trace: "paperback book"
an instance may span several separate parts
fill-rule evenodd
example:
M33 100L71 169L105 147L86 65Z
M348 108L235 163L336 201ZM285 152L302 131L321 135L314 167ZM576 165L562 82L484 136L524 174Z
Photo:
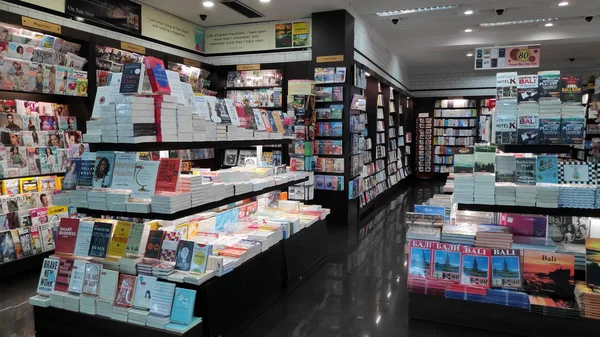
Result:
M112 188L120 190L133 190L134 177L136 168L136 152L120 152L115 155L114 169L113 171L112 184Z
M572 298L574 289L574 265L575 263L573 255L531 250L525 250L523 254L523 290L532 294L547 295L565 298Z
M150 230L148 238L146 245L146 251L145 249L144 257L148 258L157 259L159 258L162 244L163 238L165 232L161 230Z
M577 115L563 114L561 121L561 131L560 142L563 144L583 144L585 136L585 115Z
M581 105L582 101L582 84L581 77L575 76L561 76L561 93L560 97L562 102L569 105Z
M87 295L94 296L98 296L100 276L102 269L102 265L98 263L93 263L87 262L85 266L85 270L82 291L82 293Z
M495 172L495 158L496 146L484 145L475 145L475 155L474 172L493 173Z
M517 184L536 185L536 168L537 162L536 158L527 158L521 157L516 159Z
M151 199L151 197L154 193L159 165L160 163L157 161L153 161L144 160L136 162L136 170L134 176L134 182L132 191L131 198L142 199Z
M461 279L461 246L456 244L442 243L436 243L433 251L434 255L434 259L433 278L452 281L456 283L459 283Z
M75 248L77 235L80 222L79 219L61 218L57 232L56 239L56 245L55 252L65 254L73 254Z
M73 266L74 259L70 258L60 258L57 275L56 282L55 281L54 291L63 292L68 292L69 283Z
M144 310L148 310L150 307L150 302L154 294L153 293L155 285L157 281L157 277L144 275L138 275L136 279L135 292L133 300L133 307Z
M566 243L582 245L586 243L586 238L588 238L589 228L589 218L576 216L547 216L547 237L558 243Z
M196 290L187 289L176 287L175 292L171 313L170 320L172 322L184 325L189 325L192 321L195 301L196 295Z
M170 317L172 307L175 290L176 287L174 283L160 281L156 281L153 292L153 296L150 302L150 314L155 315L162 317Z
M524 114L519 114L518 119L517 129L518 135L518 143L530 145L535 144L539 144L539 113L528 113Z
M465 246L461 246L462 250L461 284L480 286L488 288L490 287L490 265L491 251L490 249Z
M496 155L496 174L495 176L496 182L502 182L515 183L517 179L516 176L516 157L509 155Z
M124 274L120 274L119 277L117 294L114 300L114 306L118 307L131 308L133 304L133 299L135 290L136 280L136 276Z
M595 288L600 286L600 239L596 238L588 238L585 243L586 253L586 282L588 286Z
M111 188L112 174L114 169L115 155L115 151L100 151L96 153L93 176L92 184L92 188L97 189L107 188Z
M536 170L537 176L536 183L547 183L558 184L558 170L559 172L558 163L558 157L555 155L537 155L536 160Z
M80 221L76 241L75 248L73 254L76 256L84 257L88 256L89 251L92 239L94 228L94 221Z
M540 114L539 124L540 138L540 144L561 144L561 118L560 114Z
M102 258L106 257L107 247L109 243L112 230L112 224L104 222L95 222L94 225L91 242L89 253L88 255L94 257L98 257Z
M43 262L42 269L40 276L37 289L37 293L41 295L48 295L54 290L54 286L57 279L57 276L59 264L59 259L51 258L45 258Z
M431 253L433 246L434 242L425 241L411 240L409 246L410 247L409 274L410 277L425 278L431 277Z
M539 91L540 101L560 101L561 91L561 86L560 71L542 71L538 73Z
M492 262L492 287L513 288L521 288L520 256L521 254L519 250L511 249L492 249L491 264Z

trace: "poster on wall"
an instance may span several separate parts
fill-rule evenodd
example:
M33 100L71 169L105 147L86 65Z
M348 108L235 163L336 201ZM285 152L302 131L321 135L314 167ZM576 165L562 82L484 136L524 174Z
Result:
M149 6L142 6L142 28L141 35L188 49L202 52L204 48L204 28L197 26L190 22L174 16L165 12L155 9Z
M106 24L113 27L139 34L141 29L141 5L130 1L112 0L65 0L65 13L71 16L87 19Z
M474 66L475 70L499 69L512 68L536 68L540 66L541 46L539 45L533 45L531 46L514 46L496 47L476 48L475 53Z
M63 13L65 13L65 0L20 0L23 2L32 4L52 10Z
M206 28L205 35L205 50L207 54L256 51L293 48L304 48L311 47L311 20L301 20L288 22L240 25L232 26L212 27Z

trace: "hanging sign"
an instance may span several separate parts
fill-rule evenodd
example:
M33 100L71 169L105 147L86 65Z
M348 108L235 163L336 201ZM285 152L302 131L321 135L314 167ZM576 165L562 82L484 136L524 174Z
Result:
M242 65L237 65L236 68L237 71L243 71L256 70L260 70L260 64L246 64Z
M127 50L133 52L143 55L146 53L145 47L121 41L121 49Z
M32 28L46 31L57 34L61 34L62 27L59 25L44 21L31 18L24 16L22 16L22 25L28 27Z
M517 46L495 47L477 48L475 51L474 66L475 70L499 69L514 68L536 68L540 66L541 46L539 45L532 45L530 46Z

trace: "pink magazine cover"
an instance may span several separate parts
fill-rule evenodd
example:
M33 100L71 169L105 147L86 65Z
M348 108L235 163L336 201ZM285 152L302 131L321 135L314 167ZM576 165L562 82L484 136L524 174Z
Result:
M545 216L521 214L502 213L500 219L500 225L506 226L511 228L513 234L523 236L546 237L546 221L547 221Z

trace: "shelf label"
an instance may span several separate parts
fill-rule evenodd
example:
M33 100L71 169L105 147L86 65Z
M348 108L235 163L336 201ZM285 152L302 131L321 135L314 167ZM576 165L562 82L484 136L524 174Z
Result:
M189 66L200 68L201 68L201 63L200 61L186 58L183 59L183 64Z
M59 25L55 24L45 21L35 19L24 16L22 16L22 25L28 27L42 30L50 32L57 34L62 34L62 27Z
M319 63L339 62L343 62L344 60L344 55L330 55L328 56L319 56L316 58L316 62Z
M146 51L145 47L144 47L126 42L122 41L121 42L121 49L127 50L133 52L140 54L145 55Z
M260 64L245 64L243 65L237 65L236 68L237 71L257 70L260 70Z

